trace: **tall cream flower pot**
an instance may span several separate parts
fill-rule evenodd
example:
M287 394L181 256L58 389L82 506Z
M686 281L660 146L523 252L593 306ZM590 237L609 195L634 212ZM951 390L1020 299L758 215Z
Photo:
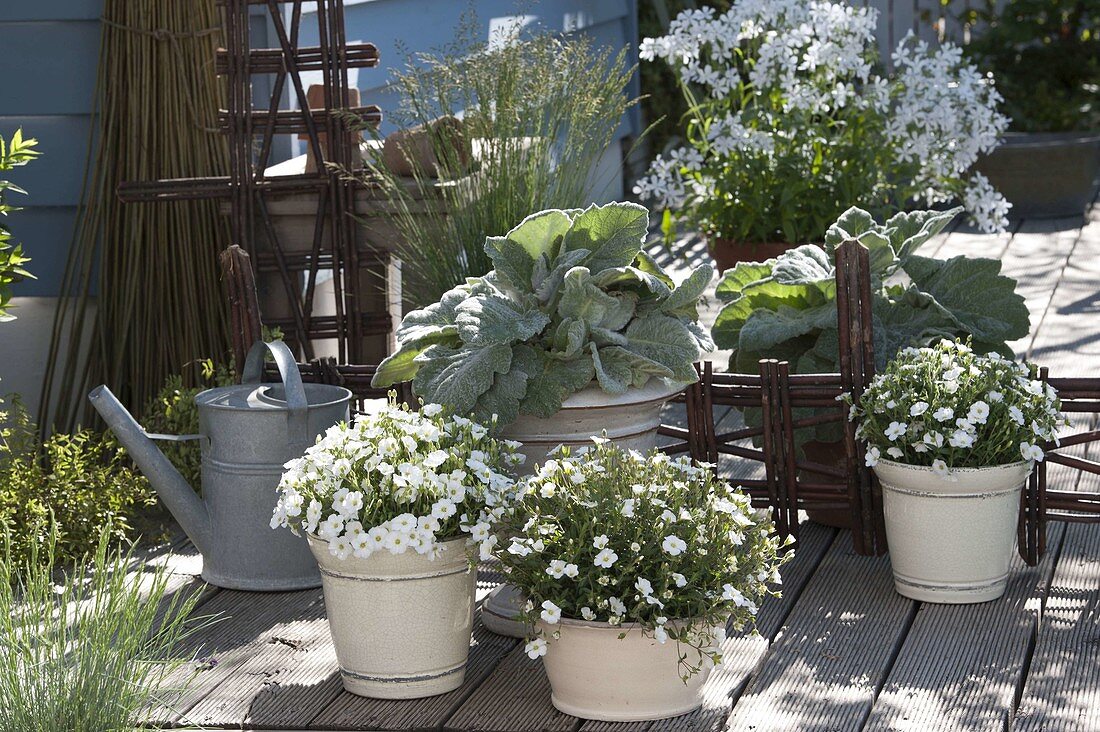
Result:
M682 715L699 708L702 703L702 688L713 667L705 658L701 671L684 682L679 661L682 653L695 654L690 648L681 649L672 638L662 644L643 634L639 624L629 622L615 628L604 622L592 622L562 618L558 624L541 627L549 641L543 661L552 689L552 704L560 711L580 718L608 721L635 721L660 719ZM561 634L555 640L551 634L556 631ZM694 655L689 655L688 661L694 661Z
M1024 462L986 468L954 469L946 477L935 474L930 467L908 465L881 459L874 469L882 487L886 534L896 589L899 594L919 601L954 604L986 602L1000 597L1005 591L1010 561L1015 544L1018 513L1022 488L1031 470L1031 464Z
M520 452L526 456L524 471L533 472L535 466L545 461L547 453L559 445L578 447L591 444L591 438L606 433L606 437L619 446L644 452L656 447L661 411L668 402L684 388L683 384L669 384L659 379L652 379L644 387L630 390L621 395L610 395L594 384L568 397L559 412L548 418L523 415L501 430L500 437L521 442ZM522 609L525 599L521 591L511 585L504 584L494 589L483 602L481 617L483 625L494 633L514 637L526 637L528 628L515 619Z
M353 694L377 698L397 699L425 697L450 692L463 684L471 634L475 593L476 572L470 567L465 537L442 543L442 554L434 560L410 550L404 554L377 552L366 558L349 557L343 560L330 554L328 542L308 534L308 542L320 567L328 619L344 688Z

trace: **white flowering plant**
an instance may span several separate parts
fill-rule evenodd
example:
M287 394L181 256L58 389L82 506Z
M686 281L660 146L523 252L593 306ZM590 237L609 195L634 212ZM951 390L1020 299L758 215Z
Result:
M544 655L562 618L604 623L681 646L681 676L690 677L708 660L719 663L718 642L729 618L737 629L753 625L760 602L768 595L778 595L779 567L786 558L768 516L751 508L749 497L715 476L708 466L654 452L647 455L619 448L598 437L594 445L572 452L563 447L520 484L520 495L497 552L510 580L528 596L525 618L536 631L525 647L532 659Z
M442 542L466 536L471 544L479 544L481 559L489 558L498 538L493 531L515 498L516 485L511 473L523 460L515 442L495 439L489 427L458 416L448 416L438 404L426 404L415 412L391 396L389 403L376 413L363 416L354 424L333 425L302 457L286 462L271 528L288 527L296 533L303 531L328 543L330 552L343 560L350 556L365 558L377 551L400 555L410 550L435 558Z
M936 474L949 478L951 469L987 467L1044 460L1044 445L1058 442L1057 430L1068 424L1054 388L1039 379L1036 365L1008 360L996 353L980 355L964 342L944 340L930 347L903 349L872 382L855 404L849 395L843 396L850 405L850 419L857 423L857 437L867 444L866 465L873 467L882 459L909 465L931 466Z
M893 52L893 74L880 73L875 33L878 11L841 2L794 0L735 0L724 14L708 7L683 11L671 23L666 36L643 40L639 57L669 63L687 100L686 144L657 157L634 191L666 209L666 224L671 227L671 210L689 219L709 235L742 243L818 241L831 221L853 203L878 215L922 201L926 206L959 199L983 231L1004 229L1009 205L982 175L968 172L980 154L993 149L1009 121L996 110L1001 99L990 78L963 60L960 48L948 42L934 49L908 34Z

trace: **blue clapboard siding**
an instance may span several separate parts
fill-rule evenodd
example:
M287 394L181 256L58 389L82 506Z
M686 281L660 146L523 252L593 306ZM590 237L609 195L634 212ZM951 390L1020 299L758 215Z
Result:
M87 154L99 47L102 0L0 0L0 132L6 139L19 127L40 141L41 158L25 168L13 172L9 177L30 193L29 197L11 196L11 202L26 208L10 217L10 226L32 261L30 268L39 278L20 283L14 292L20 296L53 296L58 294L79 202Z

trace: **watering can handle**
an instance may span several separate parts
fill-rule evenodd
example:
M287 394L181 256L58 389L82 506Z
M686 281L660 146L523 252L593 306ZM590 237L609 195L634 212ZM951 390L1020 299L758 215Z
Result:
M264 354L265 349L271 353L274 358L283 384L285 388L288 411L288 436L294 452L304 451L309 443L307 416L308 403L300 374L293 354L283 341L266 342L258 339L253 345L247 355L242 373L241 384L261 383L263 378Z

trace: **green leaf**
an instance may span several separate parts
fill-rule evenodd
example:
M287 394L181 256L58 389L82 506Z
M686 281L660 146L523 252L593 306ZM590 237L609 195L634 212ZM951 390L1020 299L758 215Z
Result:
M618 331L625 327L635 315L638 296L631 292L624 292L610 295L615 304L608 308L602 320L593 326L610 331Z
M456 324L460 336L467 345L476 346L522 342L539 334L550 323L550 317L536 309L520 310L519 305L510 299L495 295L484 295L466 298L456 308Z
M774 260L769 260L763 263L751 262L740 262L733 268L726 271L716 287L716 297L724 302L729 302L740 296L746 287L766 279L771 279Z
M710 264L703 264L692 271L689 275L660 305L660 311L670 315L688 317L693 319L697 317L697 304L713 277L714 269Z
M593 205L576 216L563 239L563 251L586 249L592 253L584 262L591 272L596 273L608 268L624 267L633 263L642 249L642 244L648 229L648 209L637 204L626 202L616 202L601 206Z
M622 394L632 387L641 387L653 376L672 379L674 375L673 371L667 367L645 358L636 353L619 346L610 346L599 348L593 343L588 345L592 355L596 378L602 389L610 394Z
M506 237L492 237L486 237L485 250L493 264L497 275L507 286L519 292L526 292L531 289L535 264L535 259L531 258L522 246Z
M512 348L507 345L499 344L482 347L465 346L458 349L436 344L431 346L414 358L418 368L413 383L414 392L428 402L440 403L461 415L472 413L479 399L493 384L495 374L508 373L512 358Z
M689 383L695 381L697 377L692 363L699 358L699 348L694 336L679 319L663 315L652 315L636 319L626 328L625 335L627 339L626 349L648 360L666 367L672 371L674 380Z
M554 333L552 355L561 358L571 358L577 354L583 346L588 330L583 320L571 318L566 318L559 323Z
M560 317L583 320L588 326L596 326L601 324L611 311L616 310L619 306L618 300L595 285L588 267L574 267L566 275L564 279L561 298L556 311Z
M785 252L776 259L771 272L775 282L781 285L811 285L824 294L831 296L835 289L835 269L829 255L820 247L813 245L804 245Z
M1025 337L1030 331L1030 317L1023 297L1015 292L1016 280L999 274L1002 265L999 260L959 256L943 261L912 255L907 260L905 270L916 287L933 298L968 335L987 343L1001 343Z
M565 360L553 360L543 351L530 348L530 355L523 357L532 363L527 372L529 376L526 395L519 408L522 413L547 418L560 411L563 401L575 392L588 386L594 378L594 369L591 356L587 353L582 353L571 359ZM524 347L516 347L517 354Z
M958 333L956 325L952 318L935 304L934 300L910 287L900 298L890 299L877 295L873 297L873 323L875 342L875 355L876 369L881 370L903 348L911 346L923 346L943 338L952 338Z
M520 246L532 261L544 254L552 260L557 254L559 245L572 223L571 217L567 212L555 209L549 209L528 216L515 227L507 233L506 238Z
M829 303L802 310L781 305L776 311L759 310L752 313L741 329L738 348L747 351L759 353L766 357L771 357L770 351L783 342L836 325L837 311L834 303Z
M895 215L888 220L886 226L895 232L891 237L891 243L897 259L905 259L925 243L940 232L962 211L962 206L945 211L924 211L902 212Z
M519 413L520 405L526 394L529 378L529 372L536 369L538 360L533 357L533 349L529 346L522 344L513 348L510 369L506 372L496 374L491 387L478 399L473 418L484 424L490 424L494 414L497 418L497 425L502 426L514 422Z
M671 288L661 279L633 266L625 266L605 269L593 276L593 283L602 289L615 288L637 284L643 286L651 293L661 297L667 296L671 292Z
M551 303L562 287L565 275L587 257L591 253L584 249L563 253L557 257L549 271L543 276L539 271L541 265L545 266L546 258L540 257L536 265L532 280L533 290L537 299L543 303Z
M397 351L382 361L371 380L371 387L380 388L388 387L401 382L412 381L416 375L418 368L415 358L428 347L411 342L400 346Z
M440 301L421 309L412 311L404 316L396 332L396 337L399 343L438 342L456 336L458 332L455 322L457 306L469 296L470 289L469 285L461 285L445 293Z
M870 213L854 206L844 212L826 231L824 239L827 248L831 251L845 241L851 239L857 239L866 232L881 229Z

